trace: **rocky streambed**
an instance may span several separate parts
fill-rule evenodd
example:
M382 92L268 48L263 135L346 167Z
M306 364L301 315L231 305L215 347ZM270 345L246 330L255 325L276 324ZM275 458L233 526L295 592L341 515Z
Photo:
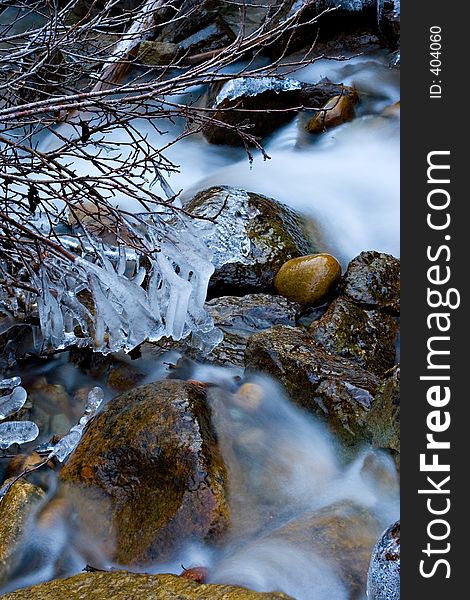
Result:
M318 77L318 70L245 82L239 77L216 89L207 88L198 100L213 110L218 124L206 127L196 140L182 140L180 183L184 208L194 214L215 219L220 236L213 245L222 252L238 243L237 260L218 264L210 282L206 306L222 341L211 349L197 339L146 341L129 353L98 354L80 347L45 357L35 350L31 323L11 328L0 335L4 376L20 375L29 398L14 420L32 419L40 428L40 438L33 443L0 451L0 478L4 484L43 461L49 447L81 419L89 390L98 384L105 392L105 404L86 427L78 446L62 466L54 459L12 485L0 501L0 592L4 598L166 598L340 600L365 598L391 600L399 597L398 475L400 462L399 260L388 248L398 247L395 221L386 217L396 212L394 189L385 183L397 179L394 160L399 114L395 71L389 65L399 37L393 3L383 3L378 26L370 2L346 3L337 22L330 16L328 36L319 40L322 49L369 53L329 72L332 78ZM145 43L139 50L141 60L165 64L167 53L182 52L197 56L221 47L233 38L233 13L229 3L214 21L214 6L206 1L188 30L175 22L160 38ZM264 139L272 160L249 169L235 138L219 126L221 120L238 126L241 115L253 134ZM362 140L372 141L357 173L353 147ZM248 9L248 21L256 22L264 7L255 2ZM299 36L297 49L305 46L305 39ZM371 188L362 184L370 176Z

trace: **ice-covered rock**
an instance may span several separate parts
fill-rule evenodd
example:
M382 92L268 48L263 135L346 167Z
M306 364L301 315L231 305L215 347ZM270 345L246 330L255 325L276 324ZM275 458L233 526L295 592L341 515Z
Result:
M369 600L400 600L400 521L397 521L386 530L377 543L373 551L368 573L367 588L367 596Z

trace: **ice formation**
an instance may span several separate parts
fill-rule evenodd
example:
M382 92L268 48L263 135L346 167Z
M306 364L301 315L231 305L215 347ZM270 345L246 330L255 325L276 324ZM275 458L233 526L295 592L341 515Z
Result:
M72 264L52 255L45 258L38 271L31 274L33 284L40 292L36 300L44 346L59 349L72 345L89 346L103 353L120 350L130 351L145 340L156 341L165 336L178 341L192 334L194 344L209 350L221 340L222 334L214 328L213 322L204 307L209 280L214 270L214 266L237 259L246 242L245 229L222 231L210 219L194 218L171 210L169 214L135 214L127 224L130 231L140 242L145 259L135 250L109 245L85 232L79 251L76 238L66 235L61 236L61 243L78 255Z
M301 83L297 80L271 76L255 77L242 77L231 80L225 84L215 100L215 105L219 105L224 99L233 100L242 96L254 96L262 93L268 91L279 93L287 91L297 90L301 88Z
M37 438L39 434L39 430L36 424L30 421L8 421L10 422L0 423L0 449L5 449L9 447L13 444L22 444L33 440ZM20 386L22 380L18 377L14 377L10 379L4 379L0 381L0 389L12 389L11 393L0 397L0 421L18 412L25 404L27 397L26 390Z
M48 458L56 457L59 462L63 462L76 448L82 436L84 428L90 420L94 417L104 398L103 390L99 387L95 387L89 392L84 413L78 424L72 427L69 431L54 447L50 453Z

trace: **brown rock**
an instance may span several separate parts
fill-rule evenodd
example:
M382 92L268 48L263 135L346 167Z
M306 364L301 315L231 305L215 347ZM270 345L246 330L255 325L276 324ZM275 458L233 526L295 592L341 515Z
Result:
M276 326L270 329L254 335L249 339L245 355L246 368L248 372L259 371L267 373L275 377L283 384L293 400L306 409L316 414L327 421L331 429L350 445L366 440L370 442L371 434L367 418L379 385L379 379L373 374L365 370L351 360L330 354L304 329L285 326Z
M61 472L61 480L68 485L83 487L86 494L94 490L99 505L99 491L111 507L111 524L106 535L110 541L116 536L115 559L121 563L141 563L168 558L189 536L209 541L216 538L227 528L229 515L225 495L226 472L219 451L204 393L200 387L176 380L148 384L121 395L109 403L101 414L96 417L86 431L78 447Z
M274 283L277 292L289 300L305 304L317 304L325 298L334 287L341 277L341 267L337 259L328 254L313 254L311 255L294 258L284 263L276 275Z
M391 452L399 469L400 463L400 369L398 365L391 372L380 388L376 396L372 409L367 417L368 423L368 427L371 432L371 441L375 447L386 449Z
M344 88L345 92L341 95L337 95L331 98L323 105L322 109L307 122L306 129L309 133L321 133L326 130L335 127L353 119L354 115L354 107L358 100L357 92L352 88Z
M40 488L23 480L19 480L14 484L0 501L0 585L2 585L16 566L16 562L14 558L16 548L21 541L24 535L27 535L27 527L29 519L45 494Z
M349 264L341 285L342 293L357 303L366 307L385 310L398 315L400 306L400 261L391 255L371 251L363 252L352 260Z
M299 106L301 86L299 82L279 77L262 77L258 78L241 78L232 80L224 84L222 88L218 85L214 86L209 93L209 97L215 98L213 103L209 102L210 107L214 109L213 117L214 121L204 125L203 133L208 142L214 144L223 144L235 146L244 146L244 139L235 128L245 127L245 132L255 137L262 138L271 133L278 127L292 119L296 114L294 109ZM230 127L224 127L219 124L223 123Z
M121 571L105 572L84 573L65 579L58 579L29 588L24 589L2 596L3 600L60 600L71 598L85 598L89 600L185 600L294 600L285 594L272 592L260 593L240 587L215 584L199 584L182 577L167 574L159 575L151 575L132 573Z

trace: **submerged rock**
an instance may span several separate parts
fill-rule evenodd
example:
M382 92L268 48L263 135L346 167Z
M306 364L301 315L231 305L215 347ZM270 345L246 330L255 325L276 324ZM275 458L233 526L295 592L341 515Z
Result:
M95 418L86 431L78 447L61 472L61 481L69 485L79 486L75 492L101 491L104 500L110 504L112 521L107 532L110 545L116 539L115 559L121 563L145 563L168 558L181 543L192 537L202 540L214 540L228 527L229 515L225 494L226 474L210 419L210 412L202 389L198 386L176 380L148 384L117 397Z
M17 565L15 559L15 551L24 536L28 534L28 524L30 518L38 507L41 500L45 495L43 491L37 486L29 483L23 480L19 480L14 484L0 501L0 586L5 583L11 573Z
M353 119L354 115L354 107L358 100L357 92L351 88L344 88L345 92L341 95L337 95L331 98L323 105L321 110L316 113L306 124L306 130L310 133L321 133L326 130L340 125Z
M284 385L293 400L306 409L318 415L327 421L331 429L350 445L371 438L367 417L379 385L378 378L349 359L331 355L304 329L280 325L254 335L249 339L245 355L245 364L248 371L260 371L273 375Z
M367 583L367 596L369 600L400 600L400 521L397 521L386 530L377 543L373 551L368 574Z
M373 406L367 418L368 422L368 426L371 432L371 441L375 447L386 449L391 452L398 467L400 466L400 369L398 365L392 371L382 385L377 393Z
M290 543L311 553L314 562L317 555L337 575L347 591L347 597L353 599L362 598L366 587L367 570L371 552L381 527L369 510L351 502L342 501L314 512L305 514L293 520L270 535L269 539L283 543Z
M379 376L383 376L394 365L396 352L396 341L398 333L398 324L395 318L388 313L378 310L368 310L344 297L339 297L330 306L321 319L313 323L310 329L313 338L320 343L332 353L355 361L361 366Z
M394 314L398 314L400 306L400 261L391 255L371 251L363 252L351 261L343 278L342 287L342 293L357 303L367 307L386 310Z
M264 593L255 592L241 587L217 584L199 584L186 578L168 574L158 575L151 575L132 573L121 571L103 572L84 573L65 579L58 579L29 588L24 589L2 596L3 600L29 600L33 597L37 600L62 600L66 598L86 598L90 600L135 600L139 599L152 600L168 600L172 598L182 600L294 600L285 594L272 592Z
M215 218L217 225L216 235L213 239L215 272L209 282L209 296L238 295L255 292L272 292L275 276L282 265L292 258L317 252L319 242L310 238L310 231L300 215L278 201L254 193L226 186L216 186L200 192L185 206L186 210L196 215ZM224 262L227 254L232 256L235 251L238 257L230 262Z
M314 254L291 259L282 265L275 278L275 288L278 293L290 300L304 304L319 304L329 293L341 277L341 267L336 258L328 254Z
M243 127L246 133L255 137L262 138L271 133L281 125L292 119L296 113L293 109L300 106L300 97L301 83L295 80L278 77L268 77L250 78L243 77L226 82L222 87L217 84L210 89L208 98L216 98L210 104L210 108L214 109L213 117L214 122L207 123L203 129L204 136L211 144L223 144L235 146L245 146L244 140L234 128ZM227 124L230 128L223 127L214 121Z

